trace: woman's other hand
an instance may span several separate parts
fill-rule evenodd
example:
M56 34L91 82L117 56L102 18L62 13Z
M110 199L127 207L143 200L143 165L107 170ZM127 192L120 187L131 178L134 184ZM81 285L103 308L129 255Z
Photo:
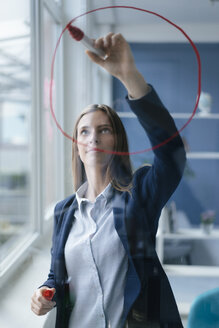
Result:
M43 295L43 291L50 289L54 294L55 292L55 288L41 287L35 291L31 299L31 310L37 315L44 315L50 311L56 304L54 301L50 301L46 299Z

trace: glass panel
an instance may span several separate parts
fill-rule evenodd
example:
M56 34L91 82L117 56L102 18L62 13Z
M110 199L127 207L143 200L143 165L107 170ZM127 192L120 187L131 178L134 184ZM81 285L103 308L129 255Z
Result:
M17 244L18 240L23 238L31 228L30 202L31 194L31 180L30 149L31 145L30 130L31 108L31 88L30 29L30 4L29 0L23 0L18 2L10 1L0 3L0 12L4 12L5 14L0 23L0 64L1 68L0 73L0 177L0 260L4 259L11 249ZM13 3L13 15L11 8Z
M187 145L189 152L218 152L219 146L219 116L217 119L213 118L202 119L197 118L193 118L189 125L182 131L182 135ZM175 119L176 124L179 130L185 123L185 121L180 119Z
M164 252L164 262L170 264L208 265L209 266L219 266L218 246L219 240L219 208L218 201L219 187L216 179L219 169L219 160L200 160L188 159L183 179L168 204L168 218L171 223L172 229L172 236L169 235L165 237ZM202 218L206 219L203 225ZM208 221L213 220L213 225Z
M148 139L144 130L137 119L138 118L122 118L122 121L126 130L128 141L129 146L129 150L132 154L133 153L140 151L147 150L151 148L151 145ZM140 166L154 162L153 161L153 152L151 151L146 151L139 154L135 154L131 155L131 159L133 167L134 170L138 169ZM138 140L138 142L136 145L136 140ZM133 138L133 135L135 135L135 138Z
M57 181L56 177L57 171L57 153L56 149L57 139L57 134L60 133L56 126L51 114L50 107L50 80L52 59L57 41L58 37L57 32L57 26L54 20L46 8L44 7L43 15L44 25L44 44L46 45L44 48L44 60L43 64L44 72L44 99L43 122L43 146L44 154L43 152L44 184L44 200L45 210L54 202L57 200ZM56 109L56 105L59 100L58 96L58 92L56 85L56 79L53 83L53 102L54 110L56 111L60 110L60 108ZM58 64L54 69L55 76L58 76L56 68L58 68ZM58 60L58 53L56 56L56 64Z
M59 5L61 5L62 1L63 0L52 0Z

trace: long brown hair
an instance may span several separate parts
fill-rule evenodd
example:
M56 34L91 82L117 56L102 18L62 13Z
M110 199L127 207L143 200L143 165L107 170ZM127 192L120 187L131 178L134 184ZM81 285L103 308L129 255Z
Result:
M112 127L113 133L115 137L115 152L121 152L128 153L129 151L126 133L122 122L117 113L113 109L106 105L99 105L95 104L87 106L84 110L80 115L76 122L73 133L73 140L77 141L77 134L78 126L79 122L83 116L89 113L94 112L99 110L105 113L109 119ZM120 191L130 191L131 187L132 177L132 169L129 155L121 155L113 154L107 169L107 172L111 178L111 182L114 188ZM77 142L72 142L72 169L75 191L86 181L86 175L84 165L80 158L78 154L77 147Z

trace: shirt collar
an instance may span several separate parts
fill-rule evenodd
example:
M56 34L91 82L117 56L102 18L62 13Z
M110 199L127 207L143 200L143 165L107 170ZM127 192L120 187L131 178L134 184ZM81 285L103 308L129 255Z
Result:
M80 207L82 202L84 201L89 202L89 200L88 199L84 197L88 187L88 185L87 181L83 184L82 184L76 192L76 197L78 204L79 209ZM96 203L97 199L103 198L106 202L107 203L111 200L113 193L113 188L110 182L103 191L96 197L95 201Z

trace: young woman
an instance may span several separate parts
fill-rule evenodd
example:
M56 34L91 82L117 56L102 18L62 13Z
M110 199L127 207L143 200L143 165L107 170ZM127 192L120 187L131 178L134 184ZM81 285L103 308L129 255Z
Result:
M155 238L161 211L179 183L183 173L185 162L185 153L182 141L178 135L166 144L165 141L176 133L176 128L173 120L162 104L152 87L148 85L137 69L129 46L121 34L110 34L95 41L95 46L104 50L107 55L105 60L88 51L87 53L91 60L105 69L112 75L120 80L127 89L127 102L146 132L153 147L163 142L161 147L155 148L153 165L143 167L132 173L129 155L119 155L112 152L129 152L125 131L117 114L106 105L92 105L87 107L76 122L74 137L78 142L73 144L73 174L76 193L55 205L55 213L51 269L47 281L33 294L31 307L34 313L41 316L57 305L56 328L118 328L127 327L135 328L142 327L183 328L174 297L166 275L158 259L155 249ZM52 302L43 298L43 291L49 288L56 292Z

